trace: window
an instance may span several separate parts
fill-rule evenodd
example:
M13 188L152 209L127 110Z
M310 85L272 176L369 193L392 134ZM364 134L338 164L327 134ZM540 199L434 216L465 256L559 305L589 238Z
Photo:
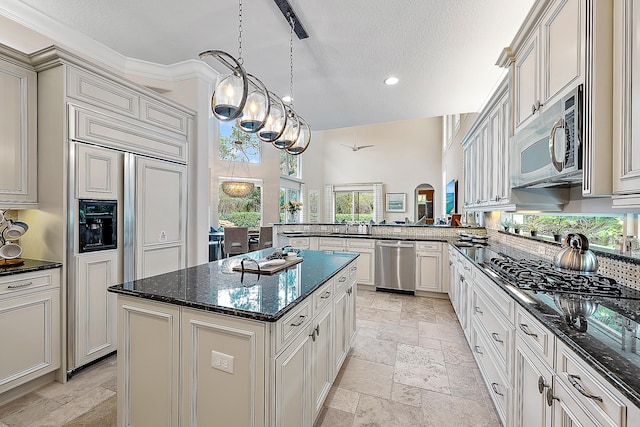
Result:
M223 193L221 187L219 190L219 201L218 205L219 225L224 227L227 226L246 226L252 228L257 228L261 226L262 212L261 208L262 190L261 185L256 184L256 186L250 195L245 198L233 198Z
M374 194L373 191L335 191L335 222L347 221L368 222L373 219Z
M288 177L301 178L300 156L293 156L289 154L284 150L280 150L280 175Z
M235 162L261 163L261 142L256 135L247 133L238 128L235 121L229 122L220 122L219 135L219 159ZM241 145L236 143L237 140L243 143Z
M280 187L280 222L283 223L297 222L301 222L301 212L297 213L294 218L283 208L286 205L290 205L291 201L301 202L301 193L300 189L285 187ZM302 205L302 209L304 208Z

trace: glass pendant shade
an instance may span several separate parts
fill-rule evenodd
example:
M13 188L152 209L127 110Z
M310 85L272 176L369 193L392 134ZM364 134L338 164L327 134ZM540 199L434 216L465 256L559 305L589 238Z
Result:
M243 67L235 58L223 51L213 50L201 53L200 57L209 55L213 56L230 69L231 73L220 77L219 81L214 90L211 102L212 110L215 117L222 121L229 121L238 118L243 112L247 100L248 92L248 77Z
M299 155L303 153L308 147L310 143L311 137L311 131L310 127L306 121L302 117L298 117L300 122L298 138L295 140L294 144L284 150L289 154L294 155Z
M298 138L300 131L300 122L298 117L293 110L287 108L287 119L285 127L283 132L281 136L276 140L272 144L277 148L281 149L285 149L291 147L295 142Z
M258 132L259 139L265 142L273 142L281 136L285 128L286 122L287 121L286 110L284 104L279 97L272 92L269 92L270 102L270 109L265 124Z
M238 181L226 181L221 184L222 190L224 193L231 197L238 197L236 198L246 197L254 190L255 186L252 182Z
M266 123L270 111L271 101L266 87L261 81L251 74L247 74L250 84L253 89L247 96L246 102L241 116L236 119L237 124L244 132L251 133L258 132Z

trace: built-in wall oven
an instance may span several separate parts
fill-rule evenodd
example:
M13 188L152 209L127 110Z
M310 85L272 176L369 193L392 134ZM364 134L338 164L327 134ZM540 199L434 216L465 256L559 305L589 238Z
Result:
M79 252L81 253L113 249L117 249L117 201L111 200L95 200L79 199Z

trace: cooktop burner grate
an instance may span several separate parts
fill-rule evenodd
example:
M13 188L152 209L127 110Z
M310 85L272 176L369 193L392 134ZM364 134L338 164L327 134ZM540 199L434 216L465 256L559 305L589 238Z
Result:
M596 274L583 274L556 269L551 263L543 261L536 261L523 259L517 260L505 254L500 254L501 258L491 258L490 267L498 274L518 288L538 292L555 292L615 298L624 297L620 288L614 279Z

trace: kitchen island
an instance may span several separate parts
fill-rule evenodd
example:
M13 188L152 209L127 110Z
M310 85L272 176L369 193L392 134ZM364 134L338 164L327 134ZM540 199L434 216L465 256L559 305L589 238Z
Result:
M152 426L167 425L222 425L247 426L312 425L355 337L356 257L355 253L305 250L300 253L304 261L271 275L238 272L233 269L243 258L262 259L271 254L273 248L127 283L108 288L118 295L118 425Z

